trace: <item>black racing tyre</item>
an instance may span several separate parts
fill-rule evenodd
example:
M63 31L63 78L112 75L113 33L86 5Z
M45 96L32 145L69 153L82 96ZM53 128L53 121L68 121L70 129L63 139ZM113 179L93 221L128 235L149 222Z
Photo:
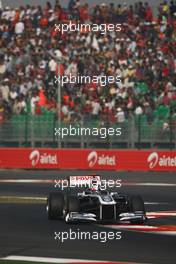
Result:
M132 196L130 200L130 206L131 212L142 212L145 216L145 208L143 200L141 197L142 196L136 195L138 196ZM135 219L131 220L131 223L134 224L142 224L146 221L143 219L139 219L141 220Z
M54 220L61 219L63 217L64 203L64 195L62 193L58 193L55 192L51 193L50 192L48 199L47 205L48 209L48 217L50 220Z
M80 202L77 196L68 196L67 199L67 211L68 213L73 212L79 212L80 210Z
M144 215L145 213L145 208L143 200L140 195L135 195L137 196L132 196L130 200L130 205L132 213L133 212L143 212Z

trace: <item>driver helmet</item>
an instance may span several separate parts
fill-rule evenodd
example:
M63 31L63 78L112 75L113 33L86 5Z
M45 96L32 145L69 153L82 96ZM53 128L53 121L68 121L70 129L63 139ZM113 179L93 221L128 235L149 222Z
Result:
M93 191L98 191L100 188L100 183L96 176L98 175L93 175L93 179L92 177L90 184L90 189Z

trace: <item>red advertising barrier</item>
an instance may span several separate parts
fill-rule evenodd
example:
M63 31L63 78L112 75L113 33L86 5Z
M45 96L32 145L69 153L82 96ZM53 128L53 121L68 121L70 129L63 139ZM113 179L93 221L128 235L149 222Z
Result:
M75 149L52 149L12 148L0 148L0 168L13 168L36 169L81 169L85 170L89 169L96 170L119 170L142 171L176 171L176 151L169 151L147 150L97 150L87 149L83 150Z

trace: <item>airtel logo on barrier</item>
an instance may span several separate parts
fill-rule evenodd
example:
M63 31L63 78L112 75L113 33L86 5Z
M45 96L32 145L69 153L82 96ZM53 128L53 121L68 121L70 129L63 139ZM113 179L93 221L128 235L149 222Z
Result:
M154 152L150 154L147 160L149 165L149 168L152 169L157 165L159 158L158 153Z
M159 167L172 167L176 166L176 156L174 157L164 155L161 157L158 156L160 155L156 152L152 152L148 157L147 162L148 160L149 168L151 169L155 168L158 164Z
M95 151L91 151L93 152L90 152L87 158L88 164L90 168L94 167L96 164L105 166L109 165L110 166L115 166L116 164L116 157L114 155L112 156L101 154L103 155L97 155L99 154Z
M41 164L58 164L57 158L57 154L53 155L46 153L41 154L38 150L35 150L30 153L29 158L31 160L31 164L32 166L36 166L38 163Z

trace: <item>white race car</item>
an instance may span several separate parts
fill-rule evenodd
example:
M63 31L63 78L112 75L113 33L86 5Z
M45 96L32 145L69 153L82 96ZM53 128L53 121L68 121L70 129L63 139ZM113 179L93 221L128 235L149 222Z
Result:
M107 190L101 190L101 177L98 175L90 175L86 176L70 176L68 180L70 186L80 187L80 185L85 187L84 192L78 192L75 194L70 193L71 188L69 187L68 188L66 193L62 192L54 192L50 193L47 202L47 210L49 219L63 219L67 222L80 222L84 221L97 222L128 222L137 224L144 223L147 219L143 200L140 195L131 196L124 194L116 192L110 192ZM87 185L90 188L86 188Z

